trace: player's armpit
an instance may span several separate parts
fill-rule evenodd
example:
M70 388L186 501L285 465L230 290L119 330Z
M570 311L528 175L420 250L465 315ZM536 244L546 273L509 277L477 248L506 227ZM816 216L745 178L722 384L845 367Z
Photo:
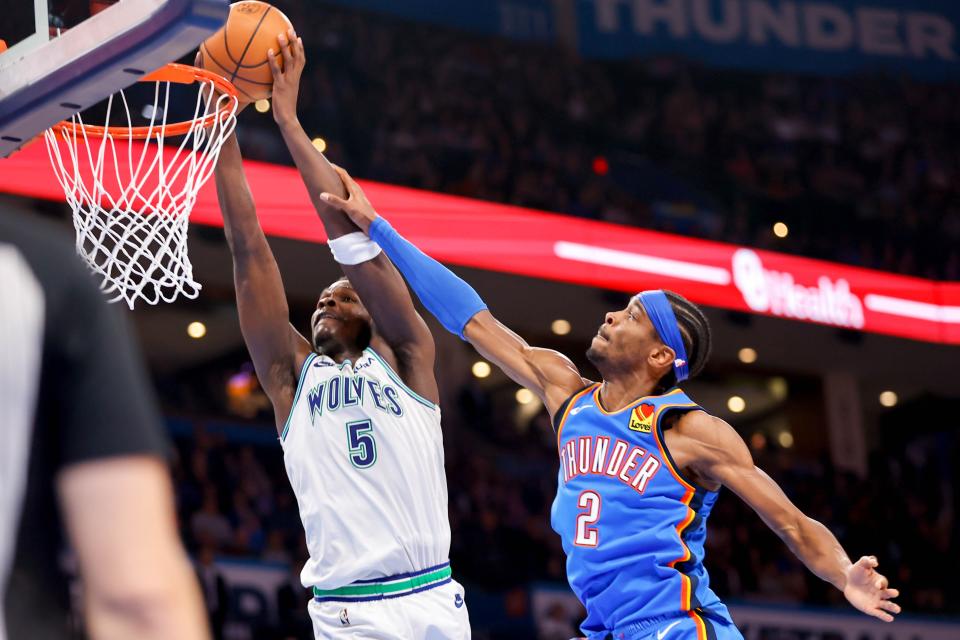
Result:
M396 360L397 370L407 385L417 393L435 403L439 403L439 391L434 374L435 346L432 334L415 307L409 291L401 275L385 255L381 254L375 258L356 265L341 265L351 284L359 294L362 301L377 328L377 333L388 346Z
M755 465L747 445L735 430L727 422L701 411L685 414L677 425L677 431L685 442L686 453L677 460L681 466L688 466L707 483L726 486L751 506L773 531L786 534L796 528L797 521L804 517L772 479Z
M514 381L535 393L544 403L551 417L569 396L583 388L584 380L571 360L557 351L530 346L524 339L501 323L486 309L476 314L465 326L464 336L480 354L495 364Z
M746 444L731 426L722 420L702 412L693 412L677 423L683 437L696 445L689 448L695 452L688 464L702 478L725 486L745 501L811 571L842 590L846 580L846 572L851 563L838 541L823 525L809 518L796 507L772 478L755 465Z

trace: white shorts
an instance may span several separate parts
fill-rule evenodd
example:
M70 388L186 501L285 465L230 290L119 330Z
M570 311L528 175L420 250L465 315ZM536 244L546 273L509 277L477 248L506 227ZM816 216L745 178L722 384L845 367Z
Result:
M445 584L426 590L398 597L364 602L311 601L308 606L316 640L349 638L371 640L469 640L471 636L467 606L464 599L464 588L458 583L452 580Z

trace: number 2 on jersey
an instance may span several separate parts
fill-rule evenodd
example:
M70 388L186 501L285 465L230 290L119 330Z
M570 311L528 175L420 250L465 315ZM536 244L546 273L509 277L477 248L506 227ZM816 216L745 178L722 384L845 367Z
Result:
M597 528L588 526L597 522L600 516L601 504L601 496L596 492L587 490L582 492L578 499L578 507L587 510L576 517L576 534L574 540L574 545L586 547L597 547L599 540L599 533Z
M377 458L376 443L372 433L373 427L371 420L362 420L347 423L348 447L351 462L357 469L365 469L373 466Z

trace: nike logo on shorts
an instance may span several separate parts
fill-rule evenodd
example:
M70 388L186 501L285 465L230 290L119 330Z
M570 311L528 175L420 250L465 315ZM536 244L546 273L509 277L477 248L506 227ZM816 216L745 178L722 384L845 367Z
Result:
M463 606L464 602L463 598L461 594L457 593L454 599L454 603L457 608L461 608Z
M668 634L671 629L682 622L682 620L677 620L666 627L657 631L657 640L661 640Z

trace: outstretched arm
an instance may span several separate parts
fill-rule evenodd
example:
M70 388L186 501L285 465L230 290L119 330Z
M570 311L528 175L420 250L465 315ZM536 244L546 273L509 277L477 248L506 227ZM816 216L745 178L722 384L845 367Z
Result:
M530 346L524 339L497 320L487 309L473 316L464 328L463 337L484 357L493 363L515 382L531 390L542 400L552 418L566 399L586 385L573 362L566 356L553 350Z
M435 348L429 329L417 312L402 278L387 258L380 256L355 264L341 264L345 274L362 299L386 345L374 345L389 359L393 360L405 382L416 392L435 402L439 396L433 372ZM302 41L291 28L290 33L277 36L284 65L281 71L276 55L270 52L268 56L274 74L273 113L286 144L296 164L330 240L360 231L344 214L319 197L325 192L346 198L348 193L335 169L315 147L298 121L296 107L300 78L306 61ZM363 197L361 192L350 196Z
M892 614L900 613L900 607L890 600L900 595L897 590L888 588L888 579L874 570L879 564L874 556L866 556L853 563L832 533L822 524L804 515L767 474L755 466L746 444L731 426L722 420L698 411L687 414L677 423L678 448L696 452L690 465L699 476L728 487L749 505L813 573L837 587L852 605L863 612L888 622L893 620ZM674 450L674 443L669 443L670 449Z
M254 203L242 166L242 158L235 134L231 134L221 151L215 173L216 186L227 240L233 259L235 284L241 329L260 381L273 404L278 428L282 427L291 408L298 366L311 350L310 345L289 323L289 310L279 270L271 250L257 218Z
M466 283L438 262L427 256L399 234L376 212L359 187L344 170L337 168L343 182L351 195L347 200L330 193L322 193L323 200L347 214L354 223L380 245L406 279L424 306L451 332L470 342L479 353L495 364L514 381L528 388L540 397L552 417L569 396L583 387L585 383L573 363L564 355L552 350L532 347L520 336L495 319L474 290Z

